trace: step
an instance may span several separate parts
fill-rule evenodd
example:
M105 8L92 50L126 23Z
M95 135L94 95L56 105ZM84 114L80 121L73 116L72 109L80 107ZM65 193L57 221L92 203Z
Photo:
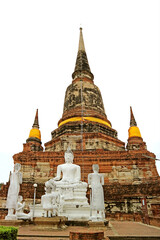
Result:
M58 236L54 235L56 236L42 235L23 235L19 234L17 238L17 240L32 240L30 239L35 240L40 240L38 239L43 240L69 240L69 236Z
M108 236L109 240L160 240L160 236L109 236L109 238Z
M39 237L41 238L37 237L31 237L33 238L26 236L28 237L18 237L17 240L32 240L30 239L35 240L47 240L45 239L50 240L69 240L69 238L60 238L62 237L54 238L47 238Z

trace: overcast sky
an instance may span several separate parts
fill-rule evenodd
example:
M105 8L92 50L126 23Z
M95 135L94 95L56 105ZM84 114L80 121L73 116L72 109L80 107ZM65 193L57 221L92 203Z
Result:
M29 136L29 132L32 127L37 107L39 111L39 121L43 145L51 139L51 131L57 128L57 124L62 115L65 91L72 80L71 75L74 69L78 47L79 35L79 27L83 27L84 42L91 70L94 75L94 82L99 88L101 92L107 117L112 122L112 127L118 131L118 138L127 143L130 114L130 106L132 106L135 117L142 136L147 145L148 150L155 153L160 160L160 1L152 0L98 0L78 0L40 1L32 0L22 1L0 1L0 107L1 111L0 126L0 182L8 181L9 171L13 170L13 162L12 155L23 150L23 144ZM160 161L157 168L160 174Z

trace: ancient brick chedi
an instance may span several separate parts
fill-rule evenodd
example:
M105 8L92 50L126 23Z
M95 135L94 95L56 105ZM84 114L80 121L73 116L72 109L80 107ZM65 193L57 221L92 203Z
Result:
M65 150L67 145L70 144L73 150L94 150L98 149L111 150L125 150L125 144L117 138L117 131L113 129L111 123L107 118L104 108L102 97L100 91L93 81L94 77L91 72L86 53L83 40L82 29L80 29L80 36L79 45L75 69L72 75L73 79L71 85L69 85L66 91L65 97L63 114L61 118L58 123L59 128L52 132L52 140L45 144L45 151L58 151Z
M21 189L21 193L27 205L33 198L33 183L37 183L37 202L44 190L44 183L49 179L55 176L58 165L64 162L64 152L69 144L74 154L74 163L81 166L82 180L87 182L87 176L92 170L92 164L99 163L100 172L104 174L105 182L105 194L106 216L113 217L119 216L123 218L127 217L140 219L147 214L158 216L160 205L160 179L157 172L155 164L155 155L147 150L146 144L143 140L132 110L130 107L130 122L127 147L125 143L118 139L118 135L116 130L112 128L112 124L106 115L100 90L94 83L94 78L89 65L83 39L82 29L80 29L80 35L78 52L74 71L72 75L72 82L66 90L63 113L61 118L58 123L58 128L51 132L52 139L44 144L45 148L43 151L38 119L38 110L37 110L33 126L29 134L29 137L23 147L23 151L13 156L14 163L18 162L22 164L23 182ZM8 184L1 187L1 206L5 201L7 192Z

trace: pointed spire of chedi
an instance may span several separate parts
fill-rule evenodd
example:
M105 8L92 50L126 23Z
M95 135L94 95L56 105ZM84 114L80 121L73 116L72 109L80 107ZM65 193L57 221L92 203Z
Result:
M35 128L39 129L39 125L38 114L38 110L37 108L36 113L34 123L32 127Z
M137 126L137 124L134 117L131 105L130 107L130 127L135 126Z
M74 71L72 75L73 81L77 79L78 78L86 78L92 81L93 81L94 77L94 76L91 72L87 57L87 55L85 49L83 37L82 30L82 28L80 28L80 29L79 46L78 51L75 67Z

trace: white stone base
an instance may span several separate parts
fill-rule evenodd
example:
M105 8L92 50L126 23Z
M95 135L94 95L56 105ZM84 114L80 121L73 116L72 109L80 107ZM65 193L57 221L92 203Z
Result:
M34 210L34 217L44 217L45 215L45 211L43 209L41 204L36 204ZM32 219L33 216L33 205L29 205L30 211L30 215Z
M7 215L5 218L5 220L17 220L17 216L14 214L12 215Z
M89 204L84 206L69 204L64 206L63 207L63 211L59 212L61 211L58 212L58 216L63 216L68 218L68 220L72 220L76 221L81 220L89 220L90 216L90 208ZM43 209L41 204L36 204L35 206L34 213L34 217L46 217L46 213ZM33 213L33 205L30 205L30 215L32 219Z
M74 221L85 220L89 220L90 216L90 206L86 204L87 205L80 206L82 205L75 205L71 204L69 205L65 205L63 208L63 212L59 213L59 216L63 216L67 217L69 221Z

